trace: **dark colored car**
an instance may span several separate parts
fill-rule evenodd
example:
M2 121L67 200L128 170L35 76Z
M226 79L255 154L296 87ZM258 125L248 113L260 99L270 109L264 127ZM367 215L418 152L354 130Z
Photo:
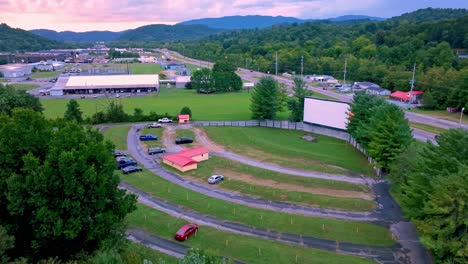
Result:
M175 234L174 238L177 240L182 241L189 239L187 238L189 237L198 231L198 226L195 224L189 224L182 226Z
M142 171L142 168L138 166L135 166L131 165L133 166L128 166L121 169L122 173L124 174L128 174L130 173Z
M142 141L145 141L156 140L159 138L156 135L148 134L144 135L142 135L138 138Z
M178 138L175 140L175 144L184 144L193 143L193 139L192 138L184 137L180 137L182 138Z
M154 148L150 148L148 149L148 153L149 155L160 154L165 152L165 149L164 148L156 147Z
M113 156L116 157L127 156L125 155L127 154L122 151L116 150L112 152Z
M137 162L134 160L130 158L126 158L124 159L120 159L117 163L117 168L120 169L130 166L134 166L137 165Z

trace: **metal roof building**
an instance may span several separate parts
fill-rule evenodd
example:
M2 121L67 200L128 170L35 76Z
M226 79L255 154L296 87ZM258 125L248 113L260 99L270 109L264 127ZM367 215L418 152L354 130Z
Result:
M156 74L146 75L108 75L86 76L80 76L60 77L54 86L50 91L51 95L59 96L67 94L91 94L114 93L136 93L157 91L159 87L159 76Z

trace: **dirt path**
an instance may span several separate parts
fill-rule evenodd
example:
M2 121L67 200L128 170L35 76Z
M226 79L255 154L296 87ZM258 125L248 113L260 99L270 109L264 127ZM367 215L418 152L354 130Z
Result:
M218 145L209 139L209 138L205 132L201 129L197 128L193 128L197 141L198 142L210 151L215 152L225 152L225 150L222 146Z
M324 188L315 188L279 182L273 180L265 179L260 179L251 175L241 173L227 169L220 168L215 170L215 174L228 175L230 179L239 180L251 184L268 187L286 190L300 192L310 193L324 195L339 197L348 198L358 198L368 200L374 200L375 197L371 194L361 192L340 190L336 190Z

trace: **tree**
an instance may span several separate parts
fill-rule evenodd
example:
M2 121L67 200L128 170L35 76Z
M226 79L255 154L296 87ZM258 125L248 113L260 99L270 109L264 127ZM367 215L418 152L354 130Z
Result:
M213 82L212 73L210 69L206 68L202 68L201 70L198 70L193 73L193 77L191 79L192 87L198 92L202 91L209 92L213 90Z
M185 86L185 88L190 90L193 89L192 82L187 82Z
M10 249L14 246L14 237L9 235L8 234L6 229L2 226L0 226L0 264L5 264L8 262L8 258L6 254L6 251Z
M82 116L82 112L80 109L79 103L74 99L72 99L68 102L67 107L67 109L64 115L65 120L71 121L73 120L77 122L77 123L81 123L83 120Z
M114 174L115 162L110 154L114 147L111 143L104 142L103 136L97 130L84 127L74 122L52 122L47 120L39 113L26 109L14 110L11 117L3 116L0 123L0 144L2 148L2 159L0 159L0 187L3 191L0 195L0 225L9 227L8 231L15 239L15 248L11 251L13 256L23 256L35 261L49 257L57 257L66 260L81 252L93 252L106 240L119 241L124 235L124 217L135 208L136 198L117 188L120 179Z
M377 163L377 165L387 171L392 163L401 152L409 146L412 140L412 135L409 123L404 117L404 113L398 106L388 103L384 103L375 109L375 111L366 126L366 130L369 134L369 141L367 148L369 155L375 159Z
M275 119L278 109L280 104L279 99L278 83L271 77L265 77L260 79L252 93L251 102L250 108L252 113L252 118L257 119L263 120L268 119Z
M436 263L466 263L468 259L468 247L468 231L466 223L468 209L466 202L468 198L468 147L468 132L461 129L451 129L440 134L437 140L438 146L429 142L417 151L417 156L408 155L409 149L398 158L398 162L405 162L408 166L403 170L394 169L397 163L393 164L390 176L392 182L398 188L393 188L400 201L405 214L409 216L416 225L421 235L421 241L433 254Z
M190 116L191 117L192 117L192 113L190 108L186 106L185 106L181 109L180 114L184 114L183 115L185 114Z
M27 108L31 109L35 111L41 112L43 109L39 99L21 90L17 90L13 87L8 85L4 86L0 85L0 114L4 114L11 115L13 108Z
M436 103L430 91L428 91L424 93L422 99L422 103L425 109L434 109L436 105Z
M112 122L114 123L127 121L129 119L128 116L123 109L123 105L117 103L113 101L111 102L110 102L107 108L106 117L107 115L107 121Z
M306 96L311 95L311 94L312 93L305 89L305 82L301 79L299 78L295 78L294 81L295 86L294 87L294 95L288 101L288 107L291 112L290 120L293 121L298 122L302 120L303 118L304 105L304 101Z
M216 62L213 67L212 73L214 84L215 91L224 92L240 91L242 88L242 81L240 77L236 73L237 67L225 60L221 60Z

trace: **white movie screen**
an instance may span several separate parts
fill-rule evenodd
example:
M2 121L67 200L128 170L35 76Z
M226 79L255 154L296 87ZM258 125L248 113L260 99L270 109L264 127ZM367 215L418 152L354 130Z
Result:
M348 122L349 106L347 103L317 99L313 98L305 98L304 113L304 122L307 122L329 127L346 130L346 126Z

